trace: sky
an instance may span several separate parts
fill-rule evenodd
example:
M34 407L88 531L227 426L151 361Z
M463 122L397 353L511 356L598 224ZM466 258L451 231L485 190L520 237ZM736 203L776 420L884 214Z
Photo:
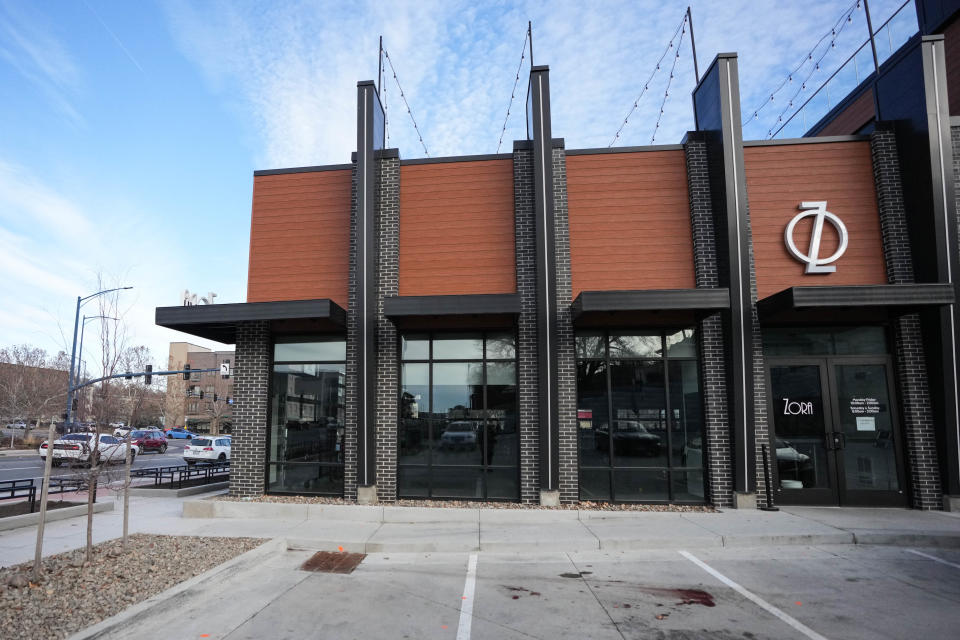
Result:
M511 151L513 140L525 138L524 102L530 57L524 41L528 21L532 22L534 63L550 66L553 136L565 138L567 149L677 143L694 127L690 95L696 83L687 24L670 44L688 5L662 1L533 1L421 0L408 2L244 1L0 0L0 347L24 343L69 352L77 297L95 293L98 279L134 289L121 293L120 304L132 344L148 345L157 363L165 364L169 341L185 340L215 349L219 345L153 325L155 307L180 304L182 292L217 293L216 303L245 302L253 170L348 163L356 141L356 81L378 78L378 39L382 34L391 65L383 83L391 145L404 158L495 153ZM867 39L864 12L853 0L774 1L770 0L692 0L692 17L701 74L719 52L738 52L745 139L765 138L777 125L808 74L817 85ZM911 1L890 29L892 46L917 27ZM872 0L870 8L875 28L897 10L903 0ZM862 73L871 63L865 48L839 77ZM401 99L401 87L427 148L422 147ZM519 64L520 76L505 133L503 129ZM97 305L87 304L80 313L97 316Z

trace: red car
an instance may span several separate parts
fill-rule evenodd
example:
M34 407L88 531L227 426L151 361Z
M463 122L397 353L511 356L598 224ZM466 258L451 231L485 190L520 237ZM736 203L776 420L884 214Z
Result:
M162 454L166 452L168 446L163 433L158 430L133 430L131 434L133 444L139 445L141 454L147 451L156 451Z

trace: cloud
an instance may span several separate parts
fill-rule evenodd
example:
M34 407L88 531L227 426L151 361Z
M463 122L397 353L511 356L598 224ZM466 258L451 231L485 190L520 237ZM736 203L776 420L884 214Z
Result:
M503 126L528 19L533 21L535 62L550 65L554 135L566 138L568 148L607 146L639 94L684 13L685 4L610 0L601 3L533 1L484 5L462 0L346 4L286 3L264 6L232 3L167 5L171 30L184 53L202 69L212 86L233 103L242 121L250 122L264 168L346 162L355 146L355 82L376 75L377 36L381 34L431 156L495 152ZM769 10L750 0L722 3L694 0L693 9L701 74L718 51L739 51L743 112L752 111L852 3L844 0L815 0L801 4L777 3ZM618 144L632 144L677 143L694 125L690 97L695 81L688 26L681 43L669 52L623 131ZM389 69L385 88L391 145L400 147L402 158L425 155ZM866 37L862 11L857 11L823 65L838 64ZM505 150L511 140L525 138L524 105L529 60L526 56L507 128ZM764 137L786 104L787 98L748 126L747 137ZM887 16L892 1L878 0L874 23ZM664 110L659 129L656 125L661 103Z
M84 118L73 105L72 100L81 88L81 73L68 49L53 33L39 13L26 14L28 5L0 2L0 59L33 84L45 95L53 107L75 125L84 125Z
M43 232L80 242L88 241L93 232L93 227L87 217L83 215L73 203L42 183L21 167L7 162L0 158L0 216L10 227L30 228L35 234L42 229Z

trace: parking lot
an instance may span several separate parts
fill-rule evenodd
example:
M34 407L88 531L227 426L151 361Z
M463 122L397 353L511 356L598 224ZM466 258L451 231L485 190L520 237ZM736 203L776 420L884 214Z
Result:
M960 551L867 546L832 545L785 547L692 549L684 551L550 553L546 554L370 554L348 575L307 572L299 569L312 551L282 551L230 573L231 577L196 586L176 598L177 616L169 616L169 603L159 603L123 630L131 638L199 637L240 639L269 638L578 638L800 638L954 638L960 621Z

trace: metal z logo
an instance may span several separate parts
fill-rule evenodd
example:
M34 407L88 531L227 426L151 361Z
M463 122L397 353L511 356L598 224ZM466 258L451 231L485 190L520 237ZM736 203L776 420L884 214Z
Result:
M848 242L848 233L844 224L838 216L826 210L826 201L801 202L798 208L802 211L794 217L787 226L785 232L785 242L790 253L799 261L806 263L805 274L819 274L832 273L836 271L836 267L830 265L843 255L847 248ZM839 247L833 255L821 259L819 255L823 228L825 218L836 228L840 240ZM799 221L810 216L815 216L809 248L807 254L802 253L797 247L793 239L795 227Z

